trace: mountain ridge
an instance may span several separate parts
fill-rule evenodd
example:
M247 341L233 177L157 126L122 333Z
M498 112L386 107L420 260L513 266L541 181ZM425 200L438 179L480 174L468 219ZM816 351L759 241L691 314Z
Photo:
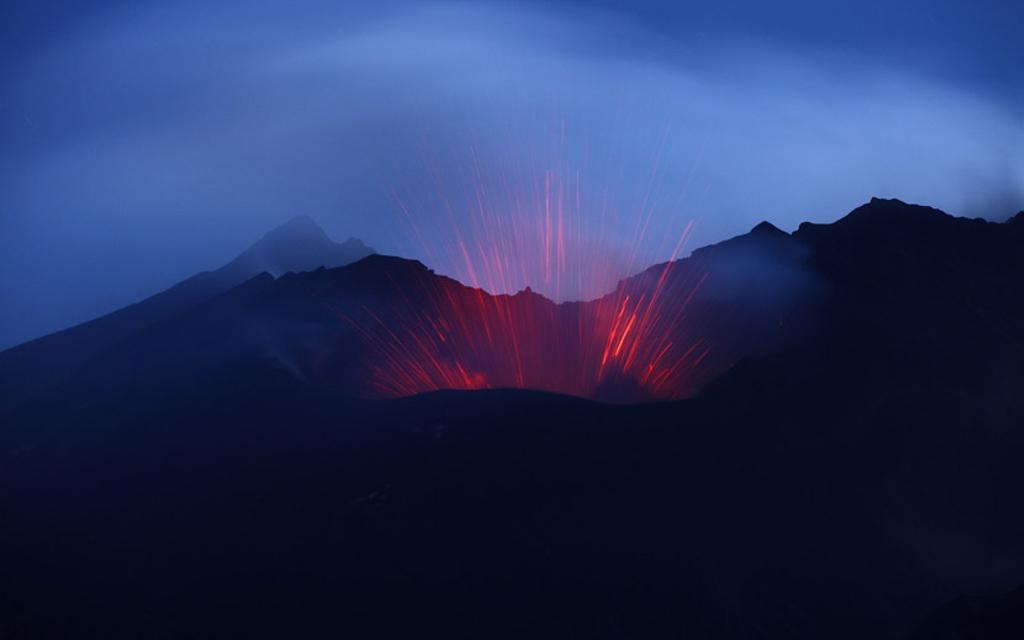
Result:
M10 390L10 394L0 400L0 413L34 393L72 373L78 367L108 347L149 325L217 296L270 268L278 272L301 270L323 263L333 266L349 263L375 252L355 239L335 244L309 216L298 216L271 230L235 258L216 270L201 272L142 300L94 319L0 351L0 387ZM308 238L314 238L313 252L306 251Z
M765 320L757 331L749 321L742 330L736 319L750 320L732 309L748 298L757 310L767 306L788 335L798 331L791 321L805 312L786 311L807 304L821 292L820 276L810 267L809 256L816 251L817 269L832 269L821 262L821 256L843 254L829 240L837 234L860 238L865 231L885 239L885 228L912 220L926 228L976 226L975 221L950 216L936 209L875 198L835 222L825 225L803 224L791 235L764 221L748 233L694 250L691 256L672 263L657 264L621 282L613 292L592 301L556 305L544 296L525 290L512 295L492 295L441 276L418 261L374 255L326 270L330 272L340 268L362 273L367 282L360 286L361 291L394 287L393 276L400 273L419 281L428 278L460 287L496 301L507 300L509 304L556 308L570 316L590 306L635 292L652 291L668 273L666 299L687 297L686 287L693 287L703 274L710 277L711 299L705 306L709 317L718 317L726 335L734 336L716 347L721 363L712 368L720 373L746 355L770 352L788 340ZM325 261L317 255L333 255L347 245L332 242L310 218L298 216L261 237L255 244L219 270L199 274L144 302L151 307L166 302L166 307L139 321L125 321L129 332L229 290L223 281L240 283L258 271L307 274L309 265ZM66 375L103 349L91 348L88 353L74 358L75 345L61 345L62 375ZM11 355L32 355L32 349L13 349L0 354L0 377L7 373L9 379L25 378L15 366L16 375L9 375ZM74 336L90 328L91 322L72 329L63 341L79 342ZM110 315L112 319L137 312L137 304ZM308 243L321 248L311 255L300 249ZM37 370L52 367L44 358L35 363ZM986 223L985 229L1009 228L1008 224ZM349 241L348 247L364 251L362 243ZM705 321L703 331L717 331L713 323ZM357 282L360 277L346 277L346 282ZM178 296L184 300L165 300L169 296ZM814 331L813 327L805 326L801 330ZM114 337L103 343L112 346ZM61 339L61 332L50 337Z
M1024 581L1022 493L1024 348L1024 238L1015 227L927 216L909 232L894 233L881 217L866 230L849 225L742 238L670 265L661 296L681 303L709 269L702 293L684 310L727 339L750 343L715 362L726 367L685 401L612 404L516 389L425 393L388 401L355 398L331 382L368 383L395 352L365 352L357 326L379 338L406 326L409 310L436 313L451 303L493 322L524 311L578 323L581 304L555 305L538 296L494 298L398 257L373 257L343 268L255 278L180 315L150 326L93 360L88 369L10 417L0 439L0 516L9 524L0 575L0 621L17 637L65 637L85 628L107 635L323 635L337 629L369 636L526 637L706 637L727 640L901 638L957 594L996 592ZM559 370L568 340L560 332L538 336L543 373L578 373L575 359ZM613 295L605 309L659 284L664 266ZM953 614L931 619L926 637L939 637L963 617L957 603ZM485 351L487 323L473 321L468 346Z

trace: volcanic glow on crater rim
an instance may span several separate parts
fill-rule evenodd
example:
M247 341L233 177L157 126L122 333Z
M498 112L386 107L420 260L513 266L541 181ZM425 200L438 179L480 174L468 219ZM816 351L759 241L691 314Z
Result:
M654 202L645 198L629 219L635 231L625 244L615 231L624 227L605 206L588 208L583 200L580 174L546 171L524 189L511 189L497 195L481 186L460 203L441 195L440 207L447 212L450 226L438 241L430 242L407 204L399 200L400 209L429 263L446 265L458 282L433 275L418 277L413 283L392 281L387 303L366 304L356 312L338 316L355 331L370 360L367 394L376 397L397 397L444 389L527 388L581 396L629 400L682 398L693 392L697 373L712 349L689 324L688 305L708 275L689 271L676 273L678 257L694 228L690 220L672 237L659 226L657 242L672 244L667 262L637 278L621 280L636 270L641 248L651 243ZM571 294L612 290L585 302L556 302Z

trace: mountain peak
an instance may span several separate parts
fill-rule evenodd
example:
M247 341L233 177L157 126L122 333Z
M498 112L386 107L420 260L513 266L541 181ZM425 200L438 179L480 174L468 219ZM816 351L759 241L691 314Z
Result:
M873 196L869 202L856 208L835 224L843 224L865 220L875 221L882 220L889 222L922 221L951 217L941 210L921 205L907 203L898 199L882 199Z
M907 203L898 199L887 199L872 197L870 201L850 211L847 215L832 223L816 223L802 222L794 235L799 238L816 237L822 233L842 230L859 234L869 234L889 233L895 230L906 230L954 220L952 216L938 209L921 205Z
M308 215L298 215L281 224L265 234L254 246L273 244L288 244L297 242L306 243L328 243L332 242L324 230Z
M789 235L768 221L762 221L750 230L750 234L753 235Z
M349 264L376 252L357 238L350 238L343 243L334 242L321 227L308 215L300 215L292 218L267 233L223 269L229 272L245 273L247 278L265 271L276 277L288 272L310 271L322 267L332 268Z

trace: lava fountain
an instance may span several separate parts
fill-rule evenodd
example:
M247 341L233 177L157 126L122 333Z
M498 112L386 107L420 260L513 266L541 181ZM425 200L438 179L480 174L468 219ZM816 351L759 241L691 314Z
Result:
M425 271L410 279L392 279L385 300L339 316L356 333L370 357L369 396L396 397L443 389L528 388L609 400L675 399L693 393L699 369L712 348L690 321L690 303L708 275L679 267L676 261L694 227L691 220L672 230L677 218L654 215L659 203L653 174L634 212L615 214L604 191L584 188L583 171L563 165L514 182L507 171L486 175L472 152L473 187L460 198L451 198L437 180L434 203L412 203L394 193L399 211L429 264L443 265L454 280ZM645 248L670 244L666 262L630 279ZM442 211L447 224L427 230L415 214L427 208ZM585 301L564 301L578 295L591 298Z
M396 397L443 389L528 388L608 400L675 399L692 393L700 366L711 349L687 321L689 303L705 279L695 273L672 275L677 262L655 267L660 273L652 286L645 282L626 282L611 293L593 301L556 303L528 289L513 295L495 295L422 270L401 279L389 278L389 289L373 305L362 305L352 313L339 313L339 318L354 330L368 355L368 396Z

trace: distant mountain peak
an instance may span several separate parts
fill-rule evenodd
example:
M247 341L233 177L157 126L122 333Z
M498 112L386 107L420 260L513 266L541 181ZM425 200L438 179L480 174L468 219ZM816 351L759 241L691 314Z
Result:
M375 270L398 269L408 270L417 272L432 273L434 271L418 260L397 256L372 253L357 261L352 265L353 269L371 269ZM354 239L349 239L354 241L362 245L361 241Z
M345 266L374 254L374 250L355 237L340 243L334 242L311 217L299 214L268 232L233 260L218 269L198 274L162 292L107 315L0 353L0 390L18 387L18 391L0 399L0 412L15 405L15 401L68 376L78 367L111 346L145 328L216 297L257 278L264 280L291 272L303 272Z
M331 243L332 241L323 229L308 215L298 215L271 230L262 236L255 244L253 248L263 245L300 242L305 243Z
M321 267L332 268L349 264L376 252L357 238L350 238L343 243L335 242L309 215L298 215L266 233L258 241L222 269L231 272L243 272L250 276L265 271L276 277L289 272L311 271Z
M750 230L750 234L755 235L789 235L768 221L762 221Z
M854 209L845 216L832 223L818 223L802 222L794 236L805 239L809 237L841 230L870 235L885 234L900 229L906 230L955 220L953 216L933 207L907 203L898 199L887 199L872 197L870 201Z
M360 249L365 250L367 256L372 255L376 255L376 252L365 244L360 238L350 237L340 244L341 246L355 250Z
M869 220L884 219L888 221L933 220L943 218L950 218L949 214L935 208L921 205L907 203L898 199L884 199L873 197L869 202L856 208L835 224L841 224L863 220Z

